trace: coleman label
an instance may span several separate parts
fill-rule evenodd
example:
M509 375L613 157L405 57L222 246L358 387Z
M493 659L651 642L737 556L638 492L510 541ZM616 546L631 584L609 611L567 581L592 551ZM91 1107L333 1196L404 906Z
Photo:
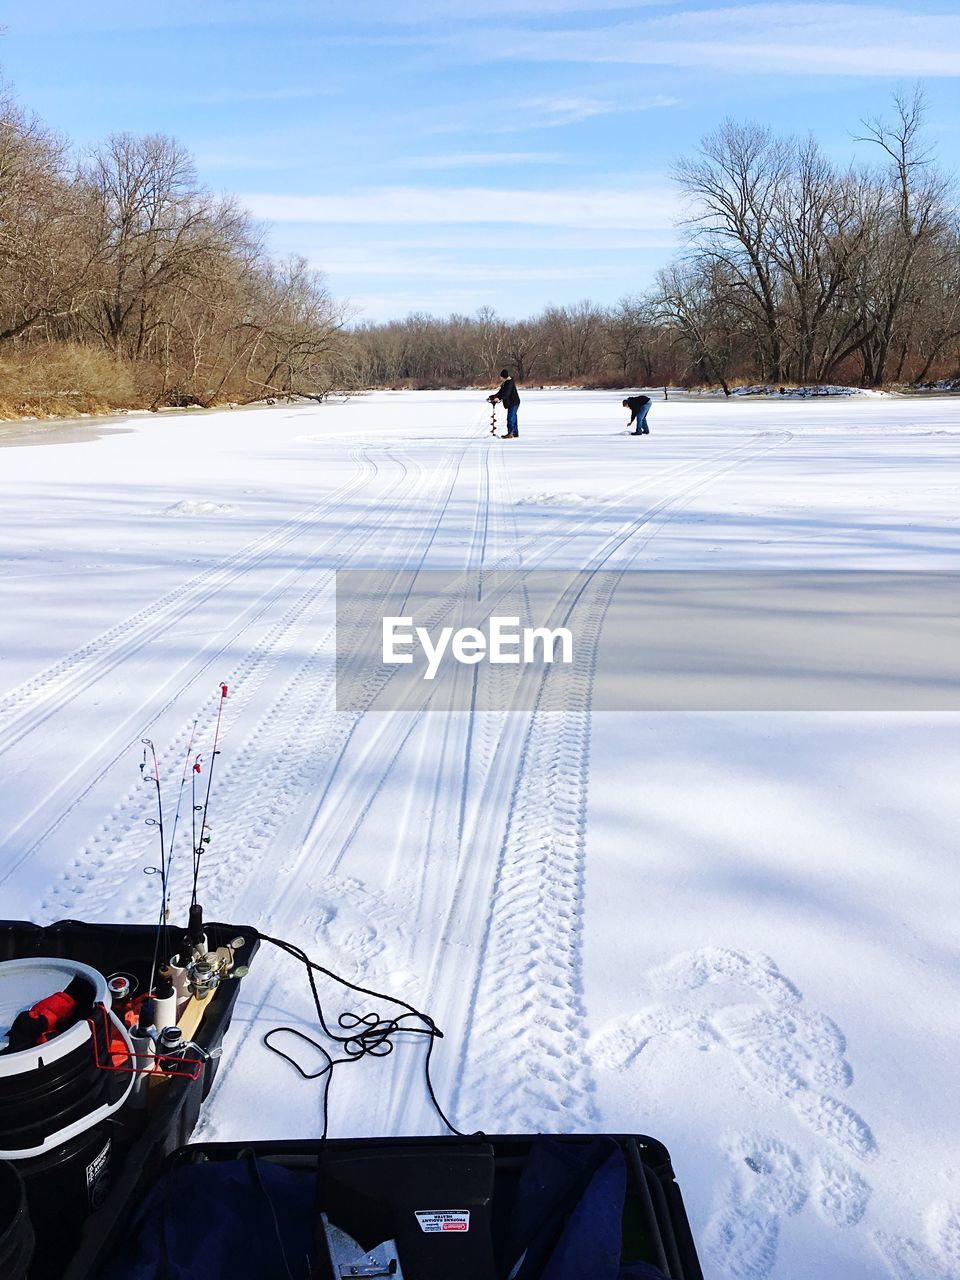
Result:
M430 1211L415 1211L415 1215L422 1231L426 1233L447 1233L456 1232L463 1233L469 1231L470 1210L432 1210Z

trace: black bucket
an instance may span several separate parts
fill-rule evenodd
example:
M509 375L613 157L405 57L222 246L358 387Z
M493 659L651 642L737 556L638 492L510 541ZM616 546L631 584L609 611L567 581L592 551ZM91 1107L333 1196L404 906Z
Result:
M0 1161L0 1275L6 1280L26 1280L34 1251L34 1234L27 1208L27 1201L23 1181L14 1165L5 1161Z
M76 1250L85 1221L102 1203L109 1190L113 1151L112 1126L108 1121L39 1156L16 1162L16 1168L25 1185L27 1203L36 1238L36 1256L30 1275L32 1280L59 1280L67 1261Z
M53 1134L75 1124L102 1106L114 1103L129 1087L129 1074L99 1069L96 1063L110 1061L105 1016L93 1019L93 1035L64 1056L47 1065L38 1065L31 1071L8 1077L0 1076L0 1147L8 1153L8 1158L17 1158L17 1153L38 1147Z
M125 1031L107 1010L111 1001L105 977L91 967L57 957L25 957L0 963L0 1146L0 1158L14 1160L29 1159L68 1140L75 1134L100 1122L120 1106L132 1084L131 1073L109 1069L111 1036L125 1037ZM45 1028L45 1019L38 1017L26 1030L20 1026L21 1018L32 1019L29 1010L61 995L68 1011L55 1022L55 1029L36 1041L37 1023Z

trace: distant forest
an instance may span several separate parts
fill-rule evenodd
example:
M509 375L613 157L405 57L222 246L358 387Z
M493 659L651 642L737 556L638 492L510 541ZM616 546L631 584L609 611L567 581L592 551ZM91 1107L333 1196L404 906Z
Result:
M441 319L417 314L395 323L360 326L353 335L359 349L355 375L362 384L423 386L458 385L487 378L505 362L521 381L607 386L712 385L728 390L733 382L889 384L960 375L960 228L955 187L935 163L923 136L924 105L920 93L894 99L891 121L866 120L861 136L876 148L876 167L841 169L830 162L814 139L782 138L757 125L727 122L702 141L698 154L675 165L674 177L693 211L680 258L659 273L653 288L606 309L586 301L571 307L549 307L534 319L516 323L500 320L490 311Z
M324 278L299 257L277 262L265 250L263 232L234 198L211 195L198 181L192 157L177 141L163 136L114 135L86 156L75 158L65 143L0 89L0 412L92 412L113 407L209 404L302 393L321 396L342 379L345 310L329 294Z
M874 165L840 168L812 140L779 137L760 125L726 122L673 170L691 210L682 252L646 293L628 291L617 305L548 306L537 318L510 322L484 307L472 316L416 314L388 323L349 323L349 304L331 297L324 278L300 257L277 261L265 249L264 231L233 198L213 195L199 183L191 156L177 141L163 136L115 135L82 158L0 88L0 414L93 412L114 407L209 404L382 387L485 386L505 364L521 382L622 387L665 385L730 387L743 381L786 384L838 382L876 386L960 376L960 225L953 179L939 167L924 136L924 104L920 92L895 97L888 117L861 122L860 138L874 146Z

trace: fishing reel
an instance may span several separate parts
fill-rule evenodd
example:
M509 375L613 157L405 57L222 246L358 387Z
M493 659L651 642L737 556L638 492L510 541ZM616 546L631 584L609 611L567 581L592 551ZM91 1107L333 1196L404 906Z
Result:
M227 976L244 977L248 971L247 966L236 966L235 961L236 953L246 944L246 938L238 936L211 951L203 928L202 907L195 903L191 907L184 948L179 964L182 975L182 981L187 993L202 1001L207 999Z
M162 1028L155 1040L157 1063L161 1071L168 1075L185 1076L196 1080L202 1067L209 1061L222 1055L222 1048L218 1046L208 1051L193 1041L185 1040L181 1029L176 1026Z
M186 966L186 977L188 990L199 1000L204 1000L219 987L220 983L229 975L239 978L245 976L248 970L246 966L235 966L235 953L245 945L245 939L238 936L225 945L217 948L212 952L205 949L205 941L192 951L192 956Z

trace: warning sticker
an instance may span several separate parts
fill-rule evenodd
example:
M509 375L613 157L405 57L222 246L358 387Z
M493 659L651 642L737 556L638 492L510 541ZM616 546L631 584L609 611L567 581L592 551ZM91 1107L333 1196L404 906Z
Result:
M86 1167L86 1180L88 1204L91 1210L98 1208L103 1201L110 1188L110 1168L111 1146L112 1140L108 1138L106 1144L100 1152Z
M415 1215L422 1231L426 1233L451 1232L469 1232L470 1210L431 1210L429 1211L415 1211Z

